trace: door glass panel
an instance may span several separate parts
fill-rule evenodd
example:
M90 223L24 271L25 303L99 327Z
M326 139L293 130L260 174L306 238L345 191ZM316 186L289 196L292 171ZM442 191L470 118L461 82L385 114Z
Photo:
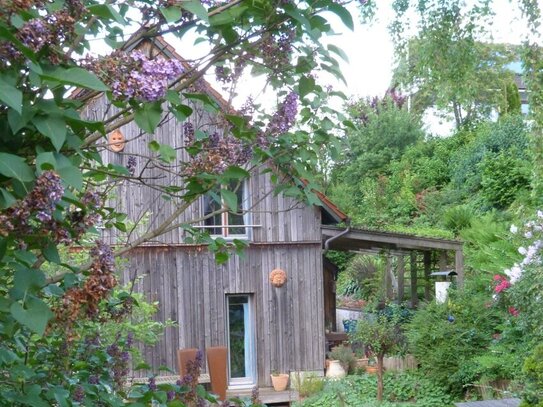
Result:
M230 355L230 372L232 378L237 378L246 377L246 360L245 356L246 352L246 330L245 323L248 305L248 300L247 296L229 297L229 333Z
M243 385L254 384L256 371L255 366L254 331L251 308L251 299L249 295L227 295L228 315L228 336L230 385Z

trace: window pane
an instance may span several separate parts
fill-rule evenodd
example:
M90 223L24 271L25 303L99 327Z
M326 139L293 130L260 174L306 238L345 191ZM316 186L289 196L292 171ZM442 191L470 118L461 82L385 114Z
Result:
M207 215L211 213L220 209L219 205L212 197L208 196L204 196L204 215ZM222 225L222 219L221 214L217 214L207 219L206 218L204 224L207 226ZM222 228L207 228L208 232L213 235L220 235L223 233Z
M243 213L245 196L245 183L242 183L239 187L236 192L238 204L237 210L237 214L229 213L228 216L228 225L244 225L245 221ZM228 228L228 235L246 235L247 233L246 228L241 227ZM235 183L231 185L232 190L236 188L237 184Z
M247 377L246 366L246 352L247 340L246 323L248 319L248 296L234 296L228 298L229 324L230 367L230 372L231 378L240 378Z
M228 216L228 224L231 225L243 225L245 224L243 215L238 215L229 213ZM246 228L244 227L230 227L228 233L230 235L246 235Z

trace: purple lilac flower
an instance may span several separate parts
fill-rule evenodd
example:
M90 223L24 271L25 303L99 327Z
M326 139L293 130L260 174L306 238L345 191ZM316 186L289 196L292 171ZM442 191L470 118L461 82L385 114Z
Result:
M254 386L251 393L251 404L254 405L260 405L261 403L259 396L259 393L258 386Z
M216 78L219 82L226 83L230 82L232 81L232 77L227 71L224 66L216 66L215 69L215 74Z
M90 384L95 385L99 384L99 377L96 375L91 375L90 377L89 375L88 382Z
M155 392L158 388L156 384L156 380L155 377L150 377L148 381L149 390Z
M86 206L88 206L92 208L97 208L101 205L101 200L100 195L96 192L90 191L85 192L85 193L81 199L81 203Z
M84 399L85 393L83 387L79 385L75 386L72 396L72 399L76 402L81 403Z
M174 390L171 390L167 392L167 401L171 401L174 400L176 393Z
M37 215L36 213L36 218L41 222L47 222L51 220L51 215L48 213L44 211L38 211Z
M114 270L114 261L113 252L110 246L99 240L96 241L96 246L91 249L90 254L93 258L99 268L104 272L110 272Z
M29 21L23 25L19 31L18 36L22 43L35 52L38 52L43 46L47 44L49 39L51 35L51 31L47 25L41 18L36 18Z
M294 92L290 92L271 119L266 132L269 135L278 135L287 132L293 125L295 121L298 110L298 95Z
M194 129L194 125L190 122L185 122L183 125L183 130L184 136L186 140L186 144L191 144L194 140L194 133L195 135Z
M127 335L125 346L129 349L132 347L134 339L134 335L132 331L130 331Z
M131 156L128 157L128 159L126 167L128 171L132 176L135 174L137 163L136 157L131 155Z
M138 50L128 54L119 53L100 59L87 58L82 64L97 74L111 87L114 97L122 100L135 99L141 101L156 101L163 98L168 88L169 82L178 77L184 70L182 63L175 59L170 60L160 57L150 59Z

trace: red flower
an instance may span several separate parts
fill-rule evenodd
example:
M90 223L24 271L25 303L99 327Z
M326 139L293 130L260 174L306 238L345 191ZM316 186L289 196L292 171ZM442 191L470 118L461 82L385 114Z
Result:
M519 311L514 307L512 306L508 308L508 312L513 316L515 317L519 315Z

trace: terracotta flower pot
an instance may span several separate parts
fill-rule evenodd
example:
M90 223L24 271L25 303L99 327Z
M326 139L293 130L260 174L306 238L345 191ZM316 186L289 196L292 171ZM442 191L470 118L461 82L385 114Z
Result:
M272 374L271 377L272 383L275 391L282 391L286 390L288 384L289 376L288 374Z
M368 362L369 362L368 358L358 358L356 361L356 366L363 369L368 366Z
M377 366L373 365L369 365L365 367L366 373L371 374L376 374L378 369Z

